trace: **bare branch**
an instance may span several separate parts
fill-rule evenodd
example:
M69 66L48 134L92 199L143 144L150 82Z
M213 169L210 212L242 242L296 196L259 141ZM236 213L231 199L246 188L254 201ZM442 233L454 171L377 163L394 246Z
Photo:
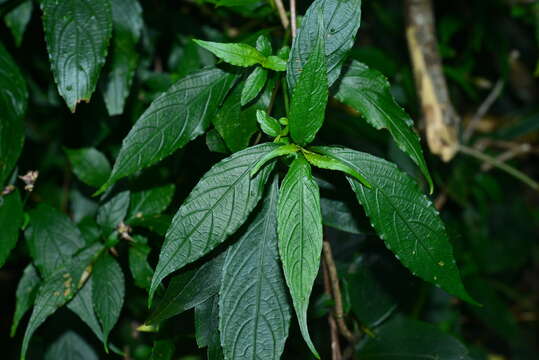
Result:
M284 5L282 1L283 0L274 0L277 8L280 19L281 22L284 29L287 29L289 25L289 22Z

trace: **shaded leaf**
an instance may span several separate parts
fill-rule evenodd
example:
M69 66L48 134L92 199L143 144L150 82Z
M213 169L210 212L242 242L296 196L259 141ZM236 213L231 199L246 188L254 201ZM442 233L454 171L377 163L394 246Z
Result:
M280 267L277 243L277 220L278 180L276 176L264 202L256 217L239 240L228 250L224 266L219 305L221 342L227 359L248 358L280 359L288 333L290 314L285 284Z
M111 330L118 320L123 305L125 292L124 278L122 270L116 260L106 252L98 259L93 268L92 283L92 300L97 318L99 319L103 329L103 340L106 350L108 347L108 337Z
M180 274L172 278L163 297L158 304L154 311L150 315L147 324L156 324L181 313L200 304L217 293L221 284L222 270L224 259L224 255L222 254L217 257L205 263L197 269L191 269Z
M319 189L311 173L310 165L301 155L291 165L286 176L281 185L279 197L278 216L279 251L287 284L290 292L302 334L310 349L317 358L319 357L309 335L307 324L307 312L311 291L318 272L323 239Z
M215 115L219 105L228 91L233 80L234 76L216 68L209 68L194 73L183 78L177 82L168 90L152 102L150 106L140 117L124 140L110 178L101 190L105 189L119 179L132 174L161 160L204 132Z
M58 268L67 264L73 255L85 245L79 230L71 221L67 215L48 205L40 204L29 213L30 219L30 224L25 233L25 238L27 242L30 253L38 270L45 280Z
M125 218L129 207L130 197L130 191L124 191L117 194L111 198L99 207L97 215L97 223L102 227L110 231L116 228Z
M197 345L200 347L207 347L207 356L208 360L224 360L223 349L222 350L219 334L219 295L216 294L199 305L195 309L195 324Z
M321 198L321 210L323 222L324 225L332 227L342 231L354 234L362 234L363 232L360 228L357 221L346 203L341 201L327 198Z
M32 264L26 265L26 267L20 280L19 281L16 292L16 308L13 319L11 330L11 338L15 335L19 322L25 314L33 305L41 280L35 268Z
M290 111L288 115L290 134L293 140L299 145L303 146L311 142L322 125L323 124L328 95L328 86L326 70L326 60L324 52L324 31L323 14L319 10L318 17L317 27L312 30L316 32L312 36L313 45L306 61L301 73L298 78L296 85L292 92Z
M82 101L88 102L95 89L100 72L105 62L108 44L111 36L112 28L111 8L109 0L96 0L92 1L76 0L44 0L41 5L43 13L43 21L46 41L52 70L59 92L72 112L74 112L77 104Z
M3 266L12 250L16 245L19 235L19 230L23 222L23 205L18 191L14 191L13 193L6 195L0 197L0 268Z
M71 359L76 360L98 360L98 357L93 348L92 348L78 335L75 332L67 331L58 339L50 345L45 355L45 360Z
M24 139L24 130L23 117L26 111L28 99L28 94L25 81L17 66L3 45L0 42L0 109L2 109L0 116L0 187L2 187L15 165L23 147Z
M20 47L23 37L25 31L32 14L33 4L31 0L26 0L19 5L8 13L6 14L5 19L6 24L10 29L15 40L16 47Z
M227 147L222 137L216 129L211 129L213 130L208 131L206 135L206 146L207 144L209 150L213 152L228 154L230 152Z
M373 188L369 189L350 177L348 180L356 194L358 201L362 204L374 227L389 249L395 253L398 259L416 275L425 280L440 286L448 292L470 302L475 303L465 290L454 260L452 247L447 235L444 225L439 216L438 212L424 194L422 194L414 180L397 169L395 165L384 160L371 155L344 148L334 147L316 147L317 151L340 160L352 168L362 171Z
M361 0L316 0L311 4L303 18L302 22L292 46L287 66L287 80L290 91L294 89L301 73L302 73L308 58L317 42L319 21L317 16L320 8L323 15L324 29L322 36L325 40L325 49L327 68L327 78L328 86L332 85L339 77L342 65L350 48L352 48L357 31L360 25L361 15Z
M33 334L42 323L59 308L65 304L73 298L84 279L83 275L86 268L103 247L99 244L95 244L81 251L76 257L67 259L65 264L58 268L51 274L47 277L39 288L32 313L24 336L21 353L21 360L25 359L26 354L30 340Z
M75 174L81 181L90 186L97 187L103 185L110 175L111 169L110 165L106 157L101 152L94 148L81 148L79 149L64 149L67 155L71 164Z
M153 269L148 262L148 257L151 251L146 239L140 236L135 236L134 239L136 243L128 249L129 267L136 286L148 290L150 286L153 273Z
M254 177L250 177L250 172L258 160L279 145L267 143L258 145L236 153L213 166L202 178L192 191L176 214L168 231L162 248L150 291L150 300L157 287L166 276L199 258L210 251L232 234L243 224L262 196L264 187L273 166L268 166Z
M260 92L264 86L268 77L268 71L261 67L256 67L247 78L242 89L241 98L241 106L245 105L254 99Z
M106 76L106 85L103 91L103 95L108 112L110 116L122 114L127 96L128 96L135 71L138 64L138 53L135 47L139 39L143 26L142 9L137 0L111 0L113 29L114 33L111 46L111 52L110 67Z
M99 340L105 342L103 331L94 309L93 302L93 275L91 275L85 283L83 287L79 290L74 298L67 305L69 309L79 316L80 319L92 330Z
M428 359L451 360L472 360L468 355L468 351L459 341L430 324L406 318L400 316L393 319L382 326L376 332L376 337L369 337L361 346L358 354L360 358L374 358L382 360L414 360L423 358Z
M175 190L175 185L171 184L157 187L142 191L131 193L129 212L127 218L131 219L135 217L139 218L151 215L159 214L167 208L172 200Z
M175 346L173 342L168 340L156 340L153 346L151 355L150 360L172 360L175 350Z
M335 97L362 114L369 123L377 129L387 129L391 134L399 148L410 156L420 169L427 180L432 191L433 184L421 148L419 136L413 131L413 121L403 109L397 104L390 91L390 85L387 79L378 71L369 69L367 65L353 61L344 74Z

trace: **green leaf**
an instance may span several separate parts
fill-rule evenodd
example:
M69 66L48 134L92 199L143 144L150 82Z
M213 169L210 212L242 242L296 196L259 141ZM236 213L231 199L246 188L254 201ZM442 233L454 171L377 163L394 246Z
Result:
M309 55L317 45L317 37L322 36L325 40L325 49L327 69L327 82L330 87L339 77L343 61L354 43L357 31L360 25L361 13L361 0L316 0L311 4L302 20L301 26L293 43L288 62L287 79L290 91L294 89L299 78L304 69ZM323 34L318 34L319 21L318 14L320 8L323 14L324 25Z
M49 347L45 354L45 360L71 359L82 360L97 360L99 359L95 351L78 335L75 332L67 331Z
M75 174L81 181L90 186L97 187L103 185L110 175L111 169L110 165L106 157L101 152L94 148L66 149L65 150Z
M42 323L59 308L65 304L73 298L84 279L85 268L90 264L97 253L101 250L102 246L97 243L83 250L74 258L65 259L65 264L58 268L44 280L38 291L33 311L31 316L24 336L21 353L21 360L25 359L26 354L30 340L33 334Z
M263 204L256 217L239 240L228 250L223 270L223 277L220 293L219 311L221 340L226 359L249 358L280 359L288 333L290 317L286 288L278 259L277 220L278 178L276 175Z
M317 147L316 151L338 159L354 169L362 172L371 185L371 190L355 180L350 178L348 180L356 194L358 201L362 204L374 227L389 249L393 251L399 260L416 275L427 281L442 287L446 291L471 303L476 303L467 293L462 283L453 255L453 250L443 223L440 218L438 212L424 194L422 194L414 180L402 172L393 164L371 155L344 148L334 147Z
M143 113L124 140L119 154L108 182L99 190L103 191L119 179L132 174L161 160L183 146L191 140L205 132L211 120L215 115L220 104L231 86L234 76L216 68L208 68L187 76L176 83L166 92L153 101L149 108Z
M130 219L135 218L142 218L147 216L159 214L165 210L170 204L175 191L175 185L170 184L146 190L137 192L131 194L130 202L130 206L127 218Z
M148 257L151 251L150 247L147 244L147 239L140 236L135 236L134 238L136 242L128 251L129 267L136 286L148 290L150 286L153 273L153 269L148 262Z
M222 60L232 65L244 67L248 67L256 64L260 64L267 58L259 51L250 45L241 43L224 43L210 42L196 39L192 39L196 44L206 49Z
M5 19L6 24L10 29L15 40L15 43L18 48L21 45L24 33L29 22L31 17L33 8L33 4L31 0L26 0L19 5L8 13L6 14Z
M19 281L16 292L16 308L13 319L10 336L14 338L19 322L25 314L32 306L36 297L39 286L41 284L41 280L35 268L32 264L26 265L26 267L20 280Z
M44 279L46 280L56 269L65 265L70 261L71 257L85 245L79 230L71 221L67 215L48 205L41 204L29 213L30 219L30 224L25 233L25 238L27 242L30 254L34 260L35 265Z
M141 31L143 27L142 8L137 0L111 0L112 12L112 18L114 34L112 41L111 57L108 70L106 76L106 84L103 90L103 95L108 112L110 116L122 114L124 109L125 101L129 93L134 74L138 64L138 53L136 49L136 45L140 37Z
M288 118L291 138L298 144L303 146L311 142L322 125L323 124L328 95L328 86L326 70L326 60L324 52L324 26L322 13L318 11L318 27L314 29L314 44L295 86L292 95L289 115Z
M230 153L229 149L228 149L224 140L217 130L216 129L212 129L206 133L206 146L207 144L209 150L213 152L221 153L226 154Z
M258 64L265 68L277 71L282 71L286 70L286 61L276 56L265 56L258 50L250 45L241 43L223 43L211 42L194 39L193 41L200 46L206 49L222 60L232 65L244 67L248 67Z
M261 52L264 56L270 56L272 53L272 45L270 40L268 36L264 34L262 34L257 38L256 43L256 49Z
M129 207L130 197L130 191L124 191L117 194L111 198L99 207L97 215L97 223L102 227L110 231L114 230L125 218Z
M200 304L217 293L221 283L222 271L224 260L224 253L205 263L196 269L191 269L173 277L163 297L155 309L150 315L145 324L157 324L169 318L179 314Z
M217 294L198 305L195 309L195 321L197 345L200 347L207 347L207 360L224 360L223 350L221 347L219 332L219 297Z
M358 354L359 358L374 358L382 360L414 360L418 359L461 360L471 360L466 349L459 341L430 324L398 316L380 327L376 332L376 337L370 337L362 344Z
M279 197L278 216L279 251L285 277L293 302L302 335L314 355L319 358L318 354L310 338L307 323L307 312L311 291L318 272L323 239L319 189L312 175L310 166L303 156L299 156L292 164L286 176L281 185Z
M153 215L145 217L139 218L134 218L129 221L129 225L136 227L142 227L162 236L164 236L172 221L172 216L167 214L163 214L159 215Z
M360 234L365 233L360 228L356 219L351 212L348 205L344 202L337 200L326 198L321 198L321 210L323 222L324 225L332 227L342 231L354 234Z
M203 256L225 240L243 224L262 196L265 183L273 167L269 165L254 177L250 177L250 172L258 160L275 148L277 144L260 144L236 153L213 166L200 180L176 214L168 231L162 248L150 291L150 302L156 288L166 276Z
M76 314L92 330L99 340L105 342L103 331L96 314L93 304L93 275L91 275L76 295L68 304L68 308Z
M73 113L78 103L82 101L89 102L91 96L95 89L100 72L105 62L108 44L111 37L112 29L111 8L109 0L97 0L89 2L82 0L43 0L41 5L43 13L43 21L46 41L52 70L59 92Z
M24 129L23 118L26 112L28 98L28 94L25 81L20 72L17 66L2 44L0 42L0 109L2 109L0 116L0 187L2 187L15 165L23 147L24 139Z
M262 167L275 158L287 155L293 154L301 150L301 148L294 144L286 144L278 147L273 150L267 154L261 159L257 162L251 171L251 176L255 176Z
M320 168L344 172L344 173L353 177L361 182L365 187L371 188L371 186L368 182L363 175L362 175L357 171L351 168L345 164L333 158L315 153L303 149L303 153L308 162L313 165Z
M13 193L6 195L0 197L0 268L3 266L12 250L16 245L19 235L19 230L23 222L23 205L18 191L14 191Z
M257 118L257 122L259 123L262 130L267 135L272 137L276 137L280 135L281 131L281 127L278 121L272 117L268 115L266 111L262 110L257 110L256 114Z
M241 106L245 105L254 99L260 92L264 86L268 77L268 71L261 67L256 67L247 78L244 84L241 95Z
M150 360L172 360L175 351L175 347L174 342L167 340L156 340L154 344L151 355Z
M92 290L92 300L96 314L103 328L103 340L105 348L108 352L108 337L110 332L118 320L123 305L125 292L124 278L122 270L116 260L108 253L104 253L96 262L93 269Z
M387 79L379 72L369 68L364 64L353 61L345 73L339 84L338 92L335 96L338 100L350 106L363 115L369 124L378 129L387 129L391 134L399 148L410 156L419 167L429 184L432 193L433 184L421 148L419 136L413 131L413 121L403 109L397 104L390 91L390 85Z

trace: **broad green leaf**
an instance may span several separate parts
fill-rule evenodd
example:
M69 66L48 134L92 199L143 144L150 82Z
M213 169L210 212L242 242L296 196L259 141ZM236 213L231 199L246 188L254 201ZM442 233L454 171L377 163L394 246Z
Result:
M44 360L72 359L75 360L97 360L99 359L95 351L77 334L71 331L67 331L49 347L45 354Z
M356 219L351 212L348 205L344 202L337 200L326 198L321 198L321 210L323 222L324 225L332 227L342 231L354 234L362 234L363 232L360 228Z
M216 68L210 68L196 72L181 79L163 94L153 101L149 108L143 113L122 143L122 146L111 175L106 184L102 187L101 192L122 177L130 175L161 160L183 146L191 140L205 132L232 83L234 76Z
M125 101L129 93L134 74L138 63L138 53L135 47L138 41L143 27L142 10L138 0L111 0L113 29L114 32L111 47L111 57L106 78L106 84L103 90L103 95L108 112L110 116L122 114L124 109Z
M10 336L12 337L15 335L19 322L25 314L32 306L36 297L37 291L41 282L41 280L35 268L32 264L26 265L26 267L20 280L19 281L16 292L16 308L13 318Z
M118 320L123 305L125 292L124 278L122 270L116 260L108 253L104 253L97 261L93 267L92 282L92 300L97 318L99 319L103 329L103 341L105 345L105 349L108 349L108 337L110 332Z
M14 191L13 193L6 195L0 197L0 268L3 266L12 250L16 245L19 235L19 230L23 222L23 205L18 191Z
M167 230L170 226L172 220L172 216L167 214L162 214L160 215L152 215L140 218L134 218L129 221L129 225L136 227L142 227L162 236L166 234Z
M69 262L72 256L85 245L79 230L71 221L67 215L48 205L41 204L29 213L30 219L30 224L25 232L25 236L30 254L34 260L34 264L38 269L40 273L45 280L58 268Z
M134 239L137 242L129 248L128 253L129 266L135 285L143 289L149 289L153 273L153 269L148 262L148 257L151 250L146 239L140 236L135 236Z
M409 360L426 359L449 360L471 360L466 347L453 337L430 324L406 318L399 316L381 326L376 332L376 337L368 337L365 342L360 345L360 349L358 354L359 358L364 359L375 358L381 360Z
M281 131L281 127L278 121L272 117L268 115L266 111L262 110L257 110L256 114L257 118L257 121L260 125L260 127L265 134L272 137L276 137L280 135Z
M33 8L33 2L30 0L26 0L19 5L8 13L6 14L5 19L5 23L10 29L15 40L15 43L18 48L21 45L24 33L28 24L30 20Z
M374 156L349 149L334 147L317 147L316 151L338 159L352 168L362 172L371 185L371 189L367 188L357 181L350 178L348 180L356 194L359 202L364 208L378 234L385 242L387 247L394 252L398 259L416 275L427 281L442 287L446 291L471 303L476 303L467 293L462 283L453 255L453 250L443 223L440 218L438 212L424 194L422 194L415 181L407 175L403 173L393 164Z
M167 208L172 200L175 190L175 185L171 184L157 187L142 191L131 193L130 206L127 218L129 219L134 218L140 218L151 215L159 214Z
M293 140L298 144L303 146L311 142L322 125L324 120L328 96L328 86L326 68L326 60L324 52L324 26L322 13L318 11L318 27L314 29L315 33L313 36L313 46L311 52L307 54L308 58L297 80L296 86L292 92L290 111L288 115L290 134Z
M116 228L126 217L129 206L130 198L130 191L124 191L115 195L106 201L104 204L99 207L97 215L97 223L102 227L110 231Z
M258 160L275 148L277 144L260 144L236 153L213 166L202 178L192 191L175 216L168 231L162 248L150 291L150 301L157 287L166 276L203 256L225 240L243 224L262 196L265 183L273 167L269 166L262 170L254 177L250 177L250 172Z
M198 347L207 347L207 360L223 360L225 359L221 345L219 333L219 295L216 294L199 305L195 309L195 317L196 339Z
M241 98L241 106L245 105L254 99L260 92L264 86L268 77L268 70L261 67L256 67L247 78L242 89Z
M105 342L103 331L96 314L93 304L93 275L91 275L73 299L67 305L69 309L79 316L80 319L92 330L99 340Z
M262 34L257 38L256 43L256 49L261 52L264 56L270 56L272 53L272 45L270 40L268 36L264 34Z
M325 49L327 69L327 78L328 86L332 85L339 77L343 61L354 43L357 31L360 25L361 13L361 0L316 0L309 7L302 21L296 37L293 43L288 62L287 79L290 91L294 89L299 78L304 69L308 58L317 43L319 22L318 17L318 8L322 10L324 21L324 28L322 36L325 40Z
M167 340L156 340L154 344L151 355L150 360L172 360L175 351L175 347L174 342Z
M103 185L110 175L111 169L110 165L106 157L101 152L94 148L82 148L78 149L65 149L65 150L75 174L81 181L90 186L97 187Z
M73 113L78 103L82 101L89 102L91 96L95 89L100 72L105 62L108 46L112 31L111 6L109 0L95 0L91 1L77 0L43 0L41 4L43 15L43 21L46 41L52 70L59 92Z
M223 270L219 309L221 343L227 359L249 358L280 359L288 333L290 318L290 310L288 304L287 293L278 258L277 221L278 180L276 176L256 217L239 240L228 250Z
M275 158L287 155L293 154L301 150L301 148L294 144L286 144L278 147L273 150L267 154L261 159L257 162L251 171L251 176L254 176L262 167Z
M194 39L193 41L200 46L206 49L222 60L232 65L244 67L248 67L258 64L265 68L277 71L286 71L286 61L276 56L265 56L258 50L250 45L241 43L223 43L211 42Z
M413 131L413 121L403 109L397 104L390 91L390 85L387 79L378 71L369 69L367 65L353 61L344 74L335 97L339 100L360 112L367 122L377 129L387 129L391 134L399 148L410 156L420 169L427 180L432 192L433 184L421 148L419 136Z
M181 313L200 304L217 293L221 283L222 271L224 260L224 253L195 269L191 269L173 277L163 297L146 322L148 324L156 324Z
M100 244L95 244L81 251L76 257L65 259L65 264L56 269L52 274L45 278L43 283L39 288L32 313L24 336L21 353L21 360L25 359L26 354L30 340L33 334L42 323L59 308L72 299L81 285L83 285L85 270L102 248Z
M319 358L318 354L310 338L307 323L307 312L311 291L318 272L323 239L319 189L312 175L310 166L303 156L299 156L291 165L285 178L281 184L278 207L278 219L279 251L285 277L291 296L303 337L314 355Z
M213 152L228 154L230 152L226 145L223 138L222 137L216 129L211 129L213 130L208 131L206 135L206 146L207 144L209 150Z
M3 187L5 181L10 174L17 161L22 149L24 141L24 129L23 118L26 112L28 98L28 94L25 81L17 66L2 44L0 42L0 109L2 109L0 115L0 187Z
M344 173L353 177L361 182L365 187L371 188L371 186L365 178L364 176L354 169L351 168L345 164L333 158L315 153L303 149L303 153L308 162L313 165L320 168L344 172Z

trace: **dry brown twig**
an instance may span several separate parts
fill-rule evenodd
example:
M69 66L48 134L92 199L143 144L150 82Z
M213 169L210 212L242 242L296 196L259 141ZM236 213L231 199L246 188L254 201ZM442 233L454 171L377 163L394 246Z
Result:
M328 321L330 329L331 341L331 346L332 360L342 360L342 355L339 340L339 334L336 322L333 313L330 312L328 315ZM329 277L328 269L327 264L323 260L322 265L324 284L324 292L330 296L332 292L331 285L331 281Z
M284 5L282 1L283 0L274 0L275 4L276 5L280 20L284 29L286 30L288 28L289 24L289 22Z

